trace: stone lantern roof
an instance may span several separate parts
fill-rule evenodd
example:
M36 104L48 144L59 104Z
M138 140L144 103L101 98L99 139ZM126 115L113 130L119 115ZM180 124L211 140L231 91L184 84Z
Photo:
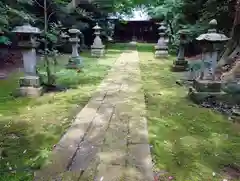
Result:
M97 25L92 28L95 30L101 30L102 29L98 24L98 23L95 24Z
M67 31L71 34L80 34L81 33L80 30L76 29L72 28L74 29L70 29Z
M209 29L207 33L203 34L201 34L198 38L197 36L196 40L201 41L217 42L220 42L227 41L231 38L229 38L225 35L220 33L217 33L216 27L217 25L217 21L214 19L210 21L209 24L211 28Z
M61 38L70 38L70 36L65 33L62 32L60 35Z
M31 26L29 22L28 18L26 18L24 19L25 23L21 26L17 26L11 31L15 33L28 34L40 34L41 32L39 28Z
M167 29L164 25L163 21L162 23L161 21L160 26L158 29L159 32L164 32L165 33Z

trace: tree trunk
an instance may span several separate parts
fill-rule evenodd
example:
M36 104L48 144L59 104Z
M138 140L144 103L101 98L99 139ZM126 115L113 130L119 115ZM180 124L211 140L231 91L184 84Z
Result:
M218 67L220 67L226 63L227 59L232 58L228 55L235 56L234 54L238 53L239 46L238 48L240 36L239 32L240 28L240 0L237 0L236 2L235 11L236 9L235 15L234 22L230 36L231 38L227 44L226 49L223 54L218 63Z
M166 20L168 25L169 25L170 31L171 37L170 35L169 44L171 44L174 40L173 41L174 30L173 29L172 22L168 20Z

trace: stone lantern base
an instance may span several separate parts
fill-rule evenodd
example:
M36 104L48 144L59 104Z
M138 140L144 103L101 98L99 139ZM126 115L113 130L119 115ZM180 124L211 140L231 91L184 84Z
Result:
M205 100L206 98L211 97L215 97L218 99L219 99L227 94L221 90L222 85L221 81L203 80L198 80L200 79L193 81L193 85L189 90L188 96L191 97L189 98L196 102L201 102Z
M104 50L105 46L99 47L97 47L91 46L91 56L96 57L103 57L105 54L105 48Z
M78 69L82 67L82 60L80 56L76 57L70 57L68 64L67 63L66 68L71 69Z
M156 46L155 47L155 58L167 58L169 56L168 51L168 49L167 48L163 48Z
M184 60L178 60L174 62L173 61L172 70L172 71L177 72L182 72L187 70L188 68L188 61Z
M199 92L220 92L221 90L221 81L204 80L200 80L198 79L193 82L193 87Z
M20 87L19 89L18 87L18 92L20 96L29 97L38 97L42 95L43 93L43 89L40 85L40 78L38 76L34 76L26 75L28 76L21 77L19 81Z
M130 49L131 48L136 48L137 46L137 42L136 41L133 41L129 42Z

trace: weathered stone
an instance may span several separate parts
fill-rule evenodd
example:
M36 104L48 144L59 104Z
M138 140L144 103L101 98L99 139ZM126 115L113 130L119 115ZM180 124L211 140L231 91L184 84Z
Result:
M110 119L111 119L114 109L112 105L106 104L101 104L101 105L97 113L96 114L91 126L92 127L88 130L87 135L86 135L84 140L93 143L97 143L101 145L103 140L104 140L105 134L107 132L105 132L108 127Z
M69 171L65 172L61 174L60 173L59 179L53 180L56 181L79 181L79 180L81 173L82 172L77 171L79 172L75 171L77 172L73 171Z
M92 47L91 50L91 55L94 57L103 57L105 54L105 50L102 48L98 49L100 48L96 48Z
M93 143L87 141L83 141L79 146L75 157L72 162L72 164L70 168L71 171L86 171L89 166L91 166L92 162L99 160L98 152L100 151L100 147L97 145Z
M201 79L210 80L215 80L215 72L217 65L218 54L218 50L216 45L222 42L229 40L230 39L223 34L217 33L217 28L216 30L217 23L218 22L214 19L209 22L209 24L210 28L207 33L203 34L202 34L195 39L201 42L199 43L202 43L203 54L202 69L202 75Z
M188 61L184 60L179 60L174 62L172 67L172 71L177 72L179 72L186 71L188 67Z
M193 82L193 87L197 90L195 91L202 92L220 92L221 90L221 82L219 81L214 81L204 80L198 79Z
M129 170L132 170L132 174L128 174L130 181L133 177L134 178L138 181L152 181L154 180L152 171L153 167L151 157L149 144L135 144L131 145L131 143L128 147L129 151L128 154L128 166Z
M82 60L82 59L78 54L78 57L70 57L68 64L67 63L66 68L71 69L79 69L83 67Z
M106 180L107 181L124 181L125 168L121 166L113 165L115 166L111 165L101 164L98 167L98 171L96 176L96 180L102 181Z
M114 165L125 165L127 153L127 146L128 126L128 120L124 119L125 120L121 120L115 113L112 117L109 127L106 132L105 136L104 143L101 148L101 152L99 154L101 162L102 163Z
M229 96L224 92L223 91L219 92L199 92L197 91L192 87L190 88L189 89L188 95L190 99L197 103L201 103L210 97L217 100L224 100L226 101Z
M32 87L39 88L40 86L40 78L38 76L34 76L26 75L28 76L20 77L19 81L20 87Z
M147 121L145 117L139 117L141 116L136 117L130 118L129 123L129 130L128 141L129 143L138 144L143 143L147 144L148 142L148 136Z
M96 177L97 172L97 168L100 163L100 159L99 161L98 157L95 159L91 160L90 164L88 166L85 170L82 171L82 175L81 175L79 180L77 181L94 181Z
M19 92L20 96L27 97L38 97L42 95L43 93L43 88L41 87L21 87L16 90Z

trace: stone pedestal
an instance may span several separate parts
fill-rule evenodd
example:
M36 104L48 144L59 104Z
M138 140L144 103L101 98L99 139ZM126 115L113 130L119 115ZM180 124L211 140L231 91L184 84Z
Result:
M19 82L20 86L20 88L18 90L21 96L33 97L37 97L42 95L43 91L43 89L40 85L40 80L39 76L33 76L27 75L25 76L20 78Z
M40 79L38 75L36 73L36 62L37 64L36 56L36 52L35 48L30 49L32 50L26 50L26 49L22 51L23 56L23 60L25 76L21 77L19 81L20 87L18 90L20 95L20 96L35 97L41 96L43 92L43 88L41 86Z
M137 47L137 42L135 41L131 41L129 44L129 48L132 49L136 49Z
M155 46L155 58L167 58L169 56L168 51L168 50L166 47L165 49L161 47Z
M96 57L101 57L105 55L105 51L104 46L102 47L93 47L92 45L91 50L91 56Z
M67 66L66 64L66 68L71 69L77 69L82 68L82 60L80 56L78 57L70 57Z
M187 70L188 68L188 61L184 60L178 60L174 62L173 61L172 70L172 71L177 72L182 72Z
M189 97L194 101L201 102L205 100L206 98L211 97L215 97L217 98L225 95L226 93L222 91L221 90L222 85L221 81L206 80L202 80L199 79L195 80L194 79L193 85L189 90Z

